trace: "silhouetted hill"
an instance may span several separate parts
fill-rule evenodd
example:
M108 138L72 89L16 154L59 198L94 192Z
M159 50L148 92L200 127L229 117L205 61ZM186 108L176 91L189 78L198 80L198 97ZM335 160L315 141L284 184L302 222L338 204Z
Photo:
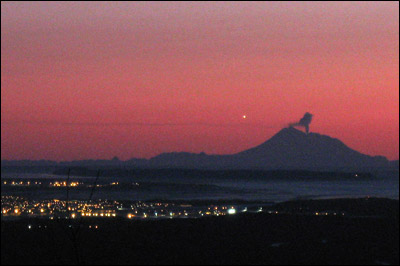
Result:
M267 141L253 148L231 155L208 155L204 153L199 154L183 152L164 153L150 159L147 163L146 167L159 168L185 168L208 169L257 169L270 170L274 169L295 170L321 170L325 171L346 170L366 170L395 167L384 156L369 156L356 151L350 148L339 140L328 136L315 133L311 133L307 134L292 127L283 129Z
M332 170L343 169L369 169L390 167L389 161L384 156L369 156L356 151L350 148L338 139L316 133L311 133L307 134L294 128L291 127L283 129L267 141L256 147L238 153L235 157L240 158L244 165L257 168L292 169L328 169Z
M86 160L65 162L43 161L2 161L2 172L14 167L52 167L56 166L61 167L117 168L129 169L133 168L172 169L198 169L221 170L234 169L271 170L301 170L324 171L361 171L381 169L399 169L398 161L388 161L384 156L371 156L363 154L350 148L338 139L316 133L307 134L292 127L283 129L265 142L253 148L231 155L210 155L203 153L175 152L160 154L148 160L134 158L123 162L116 157L111 160Z
M399 168L399 160L392 160L394 161L390 161L390 164L392 168L400 169Z

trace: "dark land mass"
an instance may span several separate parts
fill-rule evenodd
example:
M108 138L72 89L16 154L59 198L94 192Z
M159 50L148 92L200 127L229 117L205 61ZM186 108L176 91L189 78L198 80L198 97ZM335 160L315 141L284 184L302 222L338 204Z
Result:
M399 200L366 198L362 199L314 200L288 202L271 206L269 212L255 213L245 213L220 217L210 217L198 219L176 219L132 221L120 219L116 220L84 219L77 241L70 241L68 237L73 229L69 228L69 224L76 229L78 221L74 220L55 221L43 219L7 221L2 220L1 231L1 264L74 264L78 262L82 264L221 264L272 264L333 265L337 264L346 265L351 264L366 265L391 264L395 265L399 263ZM332 211L338 215L314 215L316 211L322 213ZM72 243L76 243L78 254L75 250Z
M150 180L156 177L162 177L167 180L171 178L181 178L188 179L192 178L196 179L198 178L203 179L207 178L218 179L230 179L232 178L240 180L253 179L283 179L287 180L316 179L354 179L360 179L371 178L375 177L371 173L365 172L354 172L318 171L296 170L272 170L268 171L264 170L209 170L187 169L101 169L100 173L102 177L131 177L144 178ZM72 167L74 168L65 168L59 169L53 172L54 175L61 175L66 176L69 170L70 169L72 175L87 177L96 177L98 170L79 167Z
M95 169L109 169L116 168L135 169L139 168L154 169L166 168L177 169L227 170L253 169L264 170L301 170L324 171L349 171L398 170L399 166L398 161L390 161L382 156L370 156L351 149L338 139L316 133L307 134L292 127L283 129L266 141L255 147L233 154L219 155L202 153L174 152L163 153L149 159L135 158L124 161L120 160L116 157L110 160L84 160L59 162L42 160L36 161L23 160L19 161L2 160L2 172L44 172L49 173L63 167L79 167Z

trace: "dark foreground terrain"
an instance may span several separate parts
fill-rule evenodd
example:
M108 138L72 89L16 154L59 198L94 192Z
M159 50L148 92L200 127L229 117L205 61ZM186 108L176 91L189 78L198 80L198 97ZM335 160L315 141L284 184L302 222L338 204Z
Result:
M72 230L69 226L69 221L55 221L43 219L8 221L1 221L1 264L196 264L371 264L399 264L399 201L382 199L349 199L340 200L297 201L273 206L268 212L256 213L245 213L220 217L212 217L197 219L176 219L135 221L125 220L92 220L84 219L76 242L70 239ZM76 227L80 220L74 220L72 225Z

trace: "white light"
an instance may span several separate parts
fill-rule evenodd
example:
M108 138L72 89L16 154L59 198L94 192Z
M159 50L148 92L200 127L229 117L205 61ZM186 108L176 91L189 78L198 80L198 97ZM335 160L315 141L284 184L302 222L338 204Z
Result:
M235 214L236 212L236 210L232 208L228 210L228 214Z
M244 120L245 119L248 117L245 115L242 116Z

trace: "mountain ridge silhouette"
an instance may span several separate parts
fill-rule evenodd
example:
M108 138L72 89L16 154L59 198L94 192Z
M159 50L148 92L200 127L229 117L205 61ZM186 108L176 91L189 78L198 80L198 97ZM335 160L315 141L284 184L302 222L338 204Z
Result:
M95 166L153 168L177 168L200 169L246 169L269 170L323 170L327 171L336 170L361 170L383 168L398 168L398 161L389 161L385 156L372 156L361 153L349 147L338 139L329 136L311 132L307 134L293 127L288 127L281 130L269 139L259 145L234 154L224 155L216 155L203 153L177 152L172 152L162 153L149 159L141 159L133 158L125 161L121 161L116 157L110 160L87 160L58 162L41 160L41 161L2 161L2 166L16 165L21 162L26 165L82 166L93 167Z

